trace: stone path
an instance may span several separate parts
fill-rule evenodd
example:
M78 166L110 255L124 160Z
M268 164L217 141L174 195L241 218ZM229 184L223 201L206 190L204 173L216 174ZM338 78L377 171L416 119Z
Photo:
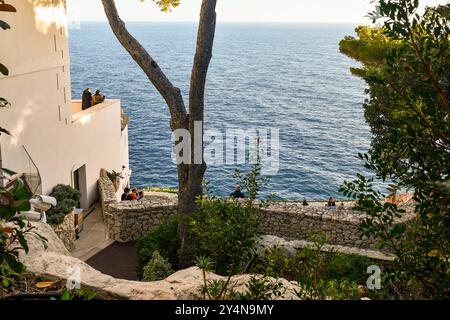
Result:
M104 225L100 206L97 202L94 206L94 210L85 220L83 224L83 229L81 233L80 231L79 238L75 244L76 249L71 252L72 256L81 260L86 261L93 256L113 243L115 241L106 239L106 226Z

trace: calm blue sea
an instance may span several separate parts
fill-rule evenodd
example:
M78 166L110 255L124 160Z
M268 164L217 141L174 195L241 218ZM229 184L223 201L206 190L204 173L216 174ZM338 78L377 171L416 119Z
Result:
M279 173L273 177L265 193L275 192L285 199L340 197L338 188L345 179L352 179L356 172L365 172L355 155L367 150L370 142L370 132L364 121L362 105L365 98L363 81L349 74L349 68L357 64L338 52L338 41L354 31L355 25L309 24L240 24L224 23L218 25L213 58L208 76L206 99L206 127L222 130L226 128L280 127L281 152ZM70 43L73 98L80 98L84 87L100 88L109 98L121 98L123 109L130 118L129 134L131 167L134 173L132 179L133 186L177 186L176 168L171 159L171 133L169 127L169 113L163 100L149 82L144 74L115 39L106 23L83 23L80 30L70 30ZM129 29L151 53L172 81L187 96L193 56L195 47L196 27L195 23L128 23ZM233 176L236 165L209 166L206 176L215 195L225 195L232 191L234 183Z

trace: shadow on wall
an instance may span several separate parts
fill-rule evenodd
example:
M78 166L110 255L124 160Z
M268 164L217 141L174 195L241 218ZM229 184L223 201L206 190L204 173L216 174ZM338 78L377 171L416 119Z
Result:
M53 29L64 31L67 36L68 32L67 29L66 0L27 0L33 7L35 18L35 25L37 30L41 33L46 34L52 31L56 31Z

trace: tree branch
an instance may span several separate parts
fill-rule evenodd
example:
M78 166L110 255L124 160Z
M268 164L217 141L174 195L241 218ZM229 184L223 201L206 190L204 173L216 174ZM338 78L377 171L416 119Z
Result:
M111 28L117 39L146 74L148 78L165 100L169 108L171 116L171 124L172 130L179 128L185 128L187 124L187 115L180 89L174 86L165 75L156 62L146 50L128 31L124 23L119 16L114 0L102 0L103 6Z

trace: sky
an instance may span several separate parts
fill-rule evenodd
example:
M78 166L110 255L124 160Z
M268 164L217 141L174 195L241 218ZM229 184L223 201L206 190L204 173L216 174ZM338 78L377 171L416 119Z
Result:
M217 10L218 21L229 22L323 22L333 23L337 22L366 23L370 21L365 17L374 7L370 0L218 0ZM118 10L123 20L128 21L197 21L200 8L201 0L181 0L181 5L170 13L161 13L152 0L143 1L139 0L116 0ZM102 5L100 0L68 0L69 19L84 21L106 21ZM449 0L419 0L422 5L446 4Z

